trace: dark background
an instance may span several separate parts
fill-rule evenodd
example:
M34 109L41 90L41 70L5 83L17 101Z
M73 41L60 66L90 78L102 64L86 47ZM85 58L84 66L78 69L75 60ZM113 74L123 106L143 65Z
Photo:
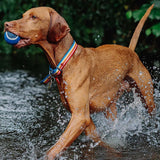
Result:
M20 49L16 49L12 46L6 43L3 38L3 28L4 22L20 18L25 11L33 7L44 6L48 6L53 8L61 14L65 18L69 25L71 29L71 33L77 42L85 47L96 47L103 44L118 44L128 46L132 35L137 24L139 20L150 5L154 3L156 5L152 11L150 16L145 24L138 43L136 50L142 61L144 61L149 66L155 65L159 68L159 59L160 55L159 51L160 37L160 0L153 0L155 1L147 0L129 0L131 1L125 0L72 0L8 0L2 0L0 3L0 28L1 32L0 41L0 60L2 60L2 56L7 55L14 57L24 56L31 57L39 55L43 51L35 46L31 46Z

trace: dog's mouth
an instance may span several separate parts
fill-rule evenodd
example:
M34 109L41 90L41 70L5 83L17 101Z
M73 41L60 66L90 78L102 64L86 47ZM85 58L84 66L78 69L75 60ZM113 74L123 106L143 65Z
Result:
M19 48L27 46L31 44L31 40L32 39L28 38L21 36L22 35L16 32L11 30L5 29L5 32L8 31L20 37L20 39L18 43L14 45L13 46L17 48Z
M29 38L27 38L19 37L21 38L19 42L18 43L14 45L14 47L19 48L27 46L31 44L31 42Z

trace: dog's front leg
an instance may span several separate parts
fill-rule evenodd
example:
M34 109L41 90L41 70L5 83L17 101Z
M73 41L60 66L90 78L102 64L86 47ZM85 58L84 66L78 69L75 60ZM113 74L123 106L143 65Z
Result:
M52 147L50 149L47 153L47 156L48 160L53 160L58 154L72 143L82 132L86 127L87 125L86 121L84 117L81 116L83 115L75 114L73 113L70 121L65 131L60 138L56 144Z
M48 160L52 160L56 158L56 156L73 142L85 129L90 123L91 119L90 120L89 103L88 97L89 99L88 88L89 84L88 86L89 81L88 80L84 82L83 87L77 88L76 89L72 87L71 88L68 86L69 89L66 92L65 90L65 94L67 94L67 99L72 116L70 121L66 129L60 138L54 146L47 152L47 156Z

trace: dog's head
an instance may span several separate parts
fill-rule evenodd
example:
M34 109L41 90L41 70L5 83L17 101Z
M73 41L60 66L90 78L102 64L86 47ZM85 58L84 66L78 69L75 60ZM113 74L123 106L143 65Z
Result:
M70 30L70 29L64 18L59 15L54 9L47 7L36 7L38 8L33 8L29 10L24 13L22 18L20 19L8 22L5 22L4 27L4 31L9 31L21 37L21 40L14 46L18 48L19 48L32 44L38 44L42 41L46 41L46 40L50 43L56 43L60 41L61 39L65 37Z

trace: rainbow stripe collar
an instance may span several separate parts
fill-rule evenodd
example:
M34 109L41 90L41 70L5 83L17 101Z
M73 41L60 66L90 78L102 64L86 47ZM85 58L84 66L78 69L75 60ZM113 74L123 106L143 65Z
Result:
M52 79L53 76L55 78L58 83L59 81L58 77L62 74L62 71L65 66L75 52L78 46L76 42L74 40L70 48L64 56L59 63L56 68L52 69L49 65L49 74L40 82L46 84Z

